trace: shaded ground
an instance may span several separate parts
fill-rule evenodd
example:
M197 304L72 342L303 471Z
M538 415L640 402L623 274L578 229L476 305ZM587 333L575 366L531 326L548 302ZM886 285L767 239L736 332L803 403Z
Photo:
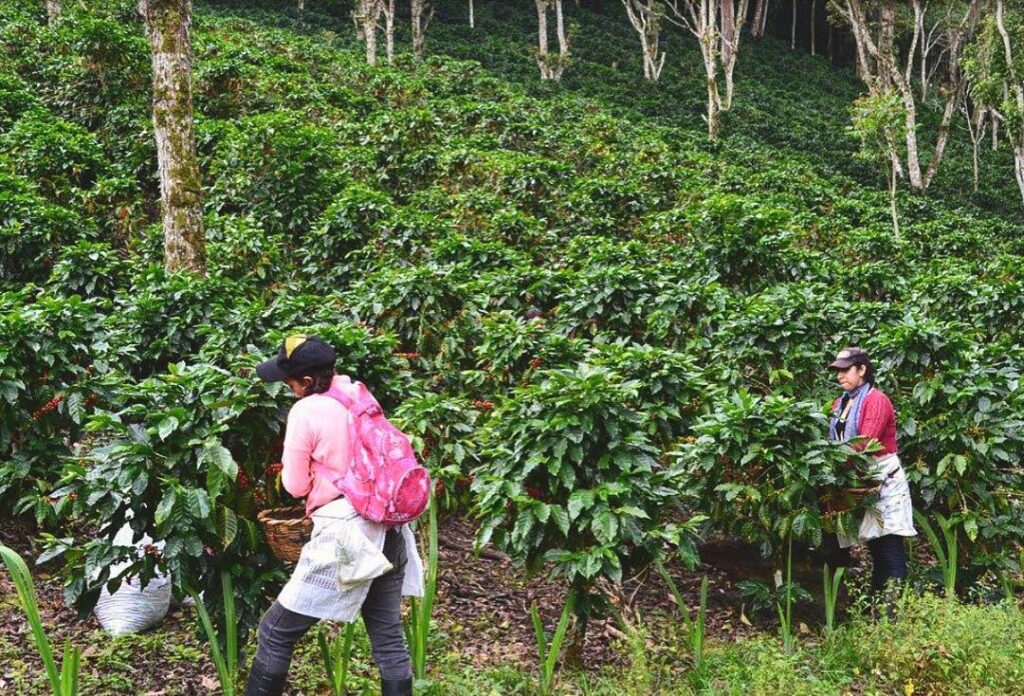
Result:
M460 516L444 518L440 531L439 587L435 615L447 653L457 653L458 661L477 667L535 664L535 647L530 616L530 605L536 601L548 627L556 623L565 595L565 585L542 577L527 578L503 555L488 549L478 556L473 554L474 523ZM215 670L203 646L195 637L195 616L190 609L173 610L158 629L136 636L112 638L103 633L94 617L81 619L61 601L60 580L43 569L34 568L43 620L58 651L66 639L83 648L83 672L94 676L83 687L82 694L145 694L149 696L169 696L173 694L206 694L218 690ZM680 567L669 568L691 612L697 606L701 579L706 572L709 577L708 635L727 641L753 633L757 629L740 616L745 601L736 588L737 581L750 576L770 576L771 568L737 545L719 544L704 548L704 557L715 557L721 568L708 568L689 573ZM18 608L13 584L5 571L0 578L0 694L41 693L46 690L42 666L31 643L30 631ZM675 603L655 570L624 581L619 597L627 617L640 615L650 624L676 622ZM596 669L621 662L624 652L615 643L623 637L616 621L609 618L590 623L583 655L587 668ZM0 530L0 541L15 548L28 559L33 558L27 526L9 526ZM816 590L819 575L808 577L805 586ZM292 694L316 692L296 687ZM318 682L313 669L306 682ZM299 653L308 653L312 646L306 645Z

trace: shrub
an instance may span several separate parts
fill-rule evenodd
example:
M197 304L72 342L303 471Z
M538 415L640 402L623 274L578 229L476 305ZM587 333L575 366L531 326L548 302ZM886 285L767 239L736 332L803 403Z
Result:
M482 522L478 543L492 542L534 571L550 561L553 573L566 577L575 590L578 615L587 617L592 602L591 589L599 577L619 582L624 575L660 554L663 541L683 548L692 560L695 553L690 536L699 517L678 525L673 514L679 503L674 484L675 472L658 459L658 453L642 424L642 415L630 405L637 402L639 383L623 379L608 368L582 364L576 369L546 370L536 382L514 389L497 407L480 435L479 455L482 460L473 485Z
M89 189L106 168L106 159L94 135L80 125L54 118L45 112L34 111L22 116L0 139L0 155L6 155L17 173L35 182L40 193L52 201L65 204L77 201L85 190Z
M57 258L59 248L95 236L94 227L71 210L48 202L38 195L34 186L22 177L9 175L0 170L0 280L12 283L41 282L46 278Z

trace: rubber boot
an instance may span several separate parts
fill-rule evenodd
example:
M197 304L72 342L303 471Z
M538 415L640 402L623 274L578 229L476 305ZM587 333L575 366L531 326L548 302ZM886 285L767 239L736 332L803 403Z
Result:
M381 692L382 696L412 696L412 685L413 681L411 677L401 680L393 680L381 679Z
M268 674L255 665L250 671L244 696L280 696L283 692L287 674Z

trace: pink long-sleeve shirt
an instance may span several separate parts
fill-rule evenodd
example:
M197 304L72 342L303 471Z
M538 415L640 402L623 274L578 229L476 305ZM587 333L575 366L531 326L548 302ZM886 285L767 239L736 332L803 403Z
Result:
M315 394L303 398L294 404L288 416L282 458L282 486L292 495L299 498L306 497L306 515L311 514L316 509L342 495L332 481L346 473L351 457L348 421L350 417L348 410L333 398L322 394ZM346 393L355 389L348 377L336 375L332 385Z
M898 453L895 413L889 397L877 388L873 388L866 397L860 411L857 427L858 436L869 438L861 444L853 446L858 450L863 449L871 439L877 440L883 446L883 450L875 455L879 457ZM833 411L837 410L841 399L836 399L833 405Z

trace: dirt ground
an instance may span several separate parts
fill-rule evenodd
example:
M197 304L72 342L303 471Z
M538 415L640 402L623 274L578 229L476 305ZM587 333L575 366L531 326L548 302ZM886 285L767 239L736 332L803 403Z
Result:
M548 627L556 622L565 598L565 584L542 577L528 577L506 557L490 548L478 555L473 552L474 525L470 519L452 515L442 520L439 536L439 585L435 613L438 629L449 636L447 648L458 652L467 663L477 666L532 665L536 658L530 607L535 601ZM128 665L115 661L106 645L112 641L103 633L94 615L81 620L61 600L61 580L43 569L34 568L43 619L56 651L68 640L84 649L84 670L123 670L123 686L107 685L107 692L162 696L166 694L206 694L216 690L216 672L195 634L195 617L192 609L174 609L153 636L153 645L143 645L142 651L152 649ZM703 547L701 557L714 558L718 567L707 565L691 573L677 565L668 567L691 612L697 606L701 579L706 573L710 582L707 618L708 636L731 641L759 630L735 584L746 577L770 578L771 570L752 550L729 542ZM18 607L14 587L6 571L0 577L0 694L19 692L16 670L43 673L27 626ZM625 616L661 617L666 622L676 616L674 599L654 569L624 581L616 594ZM615 618L603 618L590 622L583 653L585 665L590 669L617 663L624 653L614 645L623 635ZM0 541L20 551L31 566L30 529L22 524L0 527ZM817 589L821 574L807 579L805 586Z

